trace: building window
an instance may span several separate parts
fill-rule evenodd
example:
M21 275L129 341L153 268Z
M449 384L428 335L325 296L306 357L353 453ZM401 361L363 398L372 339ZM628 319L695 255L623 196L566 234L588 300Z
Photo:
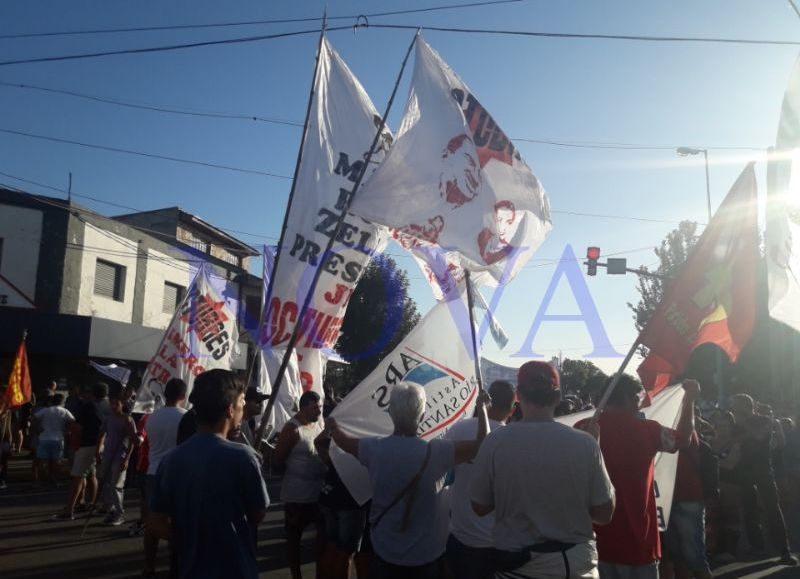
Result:
M3 254L3 238L0 237L0 269L2 268Z
M164 286L163 301L163 313L172 314L176 311L177 308L183 300L185 293L185 288L182 286L168 282L165 282Z
M94 294L110 298L116 301L124 302L125 271L126 267L104 260L98 259L96 263L96 270L94 288Z

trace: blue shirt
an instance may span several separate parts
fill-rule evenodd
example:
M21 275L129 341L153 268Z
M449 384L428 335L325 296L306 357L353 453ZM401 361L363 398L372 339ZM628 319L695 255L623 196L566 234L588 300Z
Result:
M254 530L248 524L247 514L264 511L269 505L269 497L261 474L258 456L253 449L241 444L230 442L210 433L197 433L164 457L157 471L153 494L150 498L150 510L170 516L177 555L180 578L258 578Z

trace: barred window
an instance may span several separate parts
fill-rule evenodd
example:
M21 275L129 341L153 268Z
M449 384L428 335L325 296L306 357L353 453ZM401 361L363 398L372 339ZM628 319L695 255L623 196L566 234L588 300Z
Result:
M112 299L116 301L124 301L125 267L105 260L97 259L94 286L94 294Z
M164 286L163 301L163 312L170 314L174 313L179 305L182 301L185 294L185 288L182 286L168 282L165 282Z

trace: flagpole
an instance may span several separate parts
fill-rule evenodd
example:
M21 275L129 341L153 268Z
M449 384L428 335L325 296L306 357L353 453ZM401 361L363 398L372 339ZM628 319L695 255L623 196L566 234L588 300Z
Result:
M259 450L263 444L263 434L275 403L292 353L299 338L303 324L303 320L313 298L314 293L323 269L321 265L330 253L334 243L341 233L351 203L360 186L373 155L386 127L386 119L389 114L398 90L409 57L419 35L419 31L417 31L405 54L394 86L379 126L369 150L365 158L364 169L360 173L343 205L333 234L329 236L328 242L320 260L302 306L297 316L295 325L286 348L282 361L277 373L270 398L261 420L256 439Z
M478 345L475 320L474 319L474 308L473 289L469 270L465 268L465 278L467 290L467 299L468 305L470 326L474 359L475 371L479 389L483 391L483 386Z
M316 54L313 76L307 104L307 108L291 186L273 265L273 274L276 273L288 225L288 220L293 204L299 172L303 156L306 137L308 132L309 122L315 91L322 45L327 27L327 9L325 9ZM272 275L268 283L266 295L263 302L259 317L259 323L257 328L256 349L255 355L249 364L246 384L249 386L252 375L261 347L261 331L263 327L273 289L275 276Z

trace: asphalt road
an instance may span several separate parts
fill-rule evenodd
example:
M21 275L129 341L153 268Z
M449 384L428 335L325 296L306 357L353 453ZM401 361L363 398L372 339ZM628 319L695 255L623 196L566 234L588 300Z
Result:
M82 539L81 532L85 519L81 517L71 522L50 522L50 516L60 511L66 498L67 486L66 480L59 489L48 485L34 489L29 481L30 460L13 456L10 467L9 488L0 492L0 576L4 579L29 579L51 577L62 579L113 578L140 578L143 559L141 537L128 537L127 524L117 527L108 527L101 524L102 516L95 515ZM275 504L270 509L258 532L258 559L261 578L290 579L283 544L283 514L280 504ZM800 568L789 568L778 565L775 559L734 563L714 570L715 577L722 579L747 578L800 579ZM307 579L314 578L312 538L308 533L303 544L303 576ZM127 489L125 495L127 518L130 523L138 517L138 491ZM158 578L166 578L168 565L166 546L161 546L157 562ZM270 481L270 497L278 497L277 481Z

